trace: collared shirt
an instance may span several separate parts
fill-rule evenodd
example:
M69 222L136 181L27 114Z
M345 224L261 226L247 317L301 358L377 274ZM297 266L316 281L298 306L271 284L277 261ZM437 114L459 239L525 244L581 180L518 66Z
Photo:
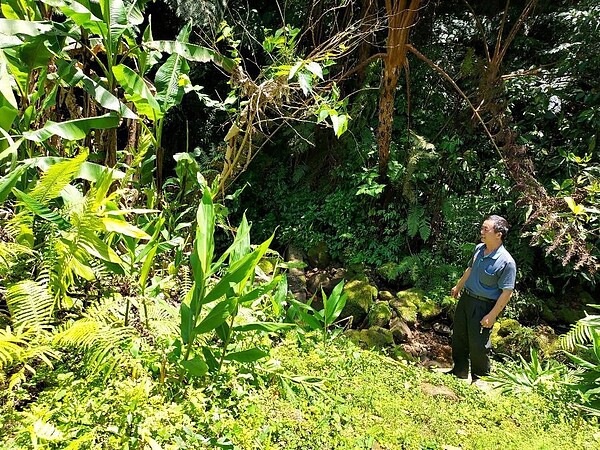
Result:
M513 290L515 286L516 274L516 263L510 254L503 245L488 255L484 254L485 248L485 244L481 243L475 249L471 264L471 273L465 284L465 288L473 294L493 300L497 300L504 289Z

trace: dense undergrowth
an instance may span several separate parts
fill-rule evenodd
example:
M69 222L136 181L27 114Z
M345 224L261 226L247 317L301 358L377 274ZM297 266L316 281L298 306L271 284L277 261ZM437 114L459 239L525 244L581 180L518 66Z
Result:
M217 379L203 386L191 386L177 390L167 389L147 372L130 374L131 367L121 367L105 382L99 378L81 376L77 366L59 365L53 372L43 369L31 380L15 392L2 393L1 440L3 449L112 449L116 448L185 449L213 448L266 449L437 449L452 448L477 449L595 449L600 443L597 420L583 419L576 411L536 393L486 393L459 380L372 352L359 349L342 338L323 343L320 335L309 334L300 340L297 333L291 332L274 347L270 360L262 369L249 371L232 367Z

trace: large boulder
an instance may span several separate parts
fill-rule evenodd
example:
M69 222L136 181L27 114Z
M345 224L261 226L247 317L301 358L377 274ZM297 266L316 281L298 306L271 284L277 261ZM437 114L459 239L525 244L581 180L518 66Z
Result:
M390 321L390 330L392 333L395 343L404 343L409 341L413 337L412 332L409 326L403 321L399 318L395 318Z
M347 302L339 318L346 318L352 316L354 324L357 324L363 321L372 307L374 299L377 297L377 288L371 285L368 281L362 280L352 280L345 284L344 291L347 295Z
M317 268L321 269L325 269L330 265L331 261L331 257L325 242L318 242L307 251L307 258L310 265Z
M398 318L410 325L414 324L417 319L417 315L418 307L409 299L404 297L402 298L396 298L390 301L390 306L396 311Z
M392 316L392 312L388 303L384 302L375 302L367 315L367 326L370 327L374 326L385 327L388 325Z
M397 292L396 299L391 301L390 304L396 311L399 317L409 324L415 323L418 317L427 320L432 319L442 313L442 307L426 296L423 290L415 288Z
M393 346L394 342L391 331L382 327L372 327L368 329L356 330L349 330L345 333L347 337L357 345L365 349L374 349L372 348L380 349L386 347Z

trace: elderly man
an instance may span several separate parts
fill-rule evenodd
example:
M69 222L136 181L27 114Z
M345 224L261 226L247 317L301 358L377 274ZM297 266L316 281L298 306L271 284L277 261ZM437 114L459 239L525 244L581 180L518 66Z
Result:
M459 298L454 318L452 348L454 367L450 373L460 378L468 379L470 361L472 382L483 376L488 375L490 371L490 364L488 353L491 346L490 339L491 330L497 318L508 302L514 290L516 275L516 262L502 244L509 228L507 221L500 216L491 215L483 223L481 229L481 243L475 249L469 266L451 291L452 297Z

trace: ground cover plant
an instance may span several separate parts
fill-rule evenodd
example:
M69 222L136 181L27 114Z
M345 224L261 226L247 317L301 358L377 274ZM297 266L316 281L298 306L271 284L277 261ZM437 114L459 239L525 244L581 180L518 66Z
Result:
M457 2L300 0L265 2L166 0L2 0L0 7L0 447L8 449L148 449L249 448L298 449L598 448L600 337L596 297L599 278L599 161L596 149L600 119L598 68L600 9L596 1ZM471 254L481 219L489 214L504 214L512 225L506 244L519 266L517 291L492 336L499 361L485 391L427 369L440 364L430 353L407 352L435 339L447 341L454 299L447 295Z

